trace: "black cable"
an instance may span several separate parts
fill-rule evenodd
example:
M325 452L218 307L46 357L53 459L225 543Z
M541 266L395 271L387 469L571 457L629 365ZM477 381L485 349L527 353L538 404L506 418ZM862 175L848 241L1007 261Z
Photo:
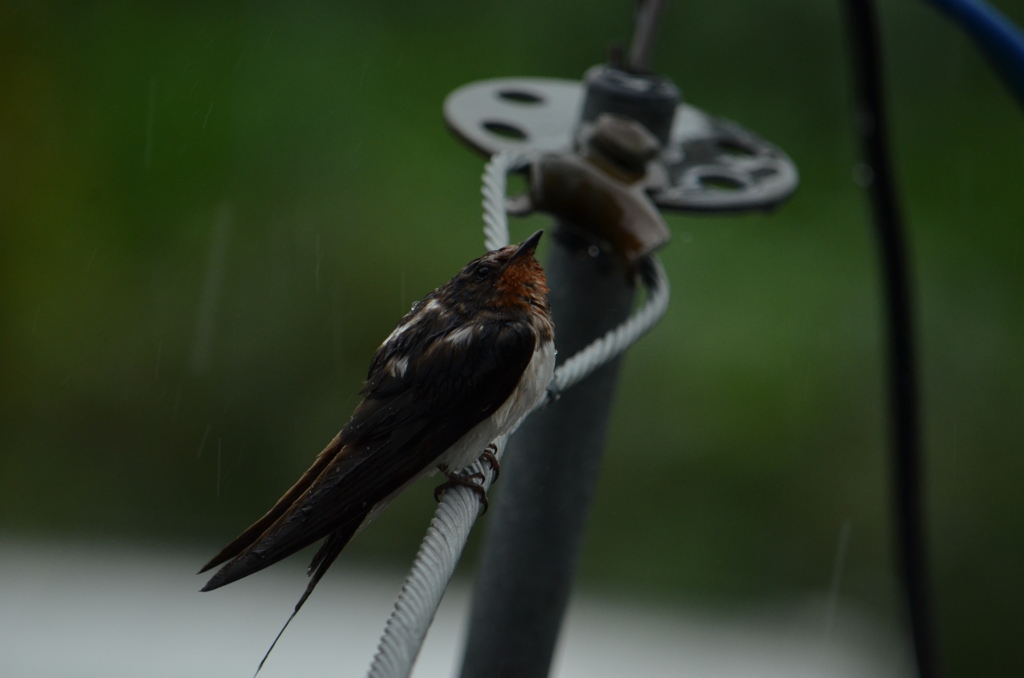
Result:
M889 155L882 87L881 58L876 10L872 0L843 0L848 26L856 89L856 127L863 147L864 179L867 187L882 264L887 326L889 397L894 493L901 576L905 588L919 678L936 678L939 674L936 658L937 647L932 627L931 603L925 553L921 438L914 344L914 332L907 247Z

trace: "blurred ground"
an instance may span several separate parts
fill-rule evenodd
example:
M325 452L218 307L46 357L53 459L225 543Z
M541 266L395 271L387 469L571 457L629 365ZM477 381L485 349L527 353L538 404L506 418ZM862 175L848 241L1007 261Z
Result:
M299 567L273 570L215 595L198 593L199 579L192 574L203 555L84 545L1 541L0 664L6 677L33 678L74 675L83 678L250 676L305 585ZM822 629L819 605L793 601L784 608L715 616L690 610L668 610L583 595L572 604L553 675L562 678L595 678L619 676L716 678L722 676L873 678L899 678L910 674L893 638L864 618L840 607L829 633ZM343 567L331 572L283 636L260 674L267 677L296 675L365 676L403 576L401 571ZM465 585L456 582L438 614L413 676L417 678L447 678L457 670L469 601Z
M479 182L483 161L451 139L440 118L445 94L472 79L519 75L577 78L630 33L631 2L420 3L28 3L0 0L0 529L12 538L86 540L214 551L266 510L346 421L373 351L409 306L481 252ZM811 0L670 2L654 58L655 68L675 78L689 102L751 128L789 152L801 170L802 186L776 213L720 218L671 216L674 239L662 255L675 295L664 322L630 352L580 572L587 591L714 614L768 607L828 595L842 550L839 595L892 629L903 625L892 569L876 263L861 192L854 181L848 73L838 4ZM921 1L893 0L882 3L894 140L916 267L927 454L929 519L940 628L948 675L1023 675L1024 528L1024 244L1024 116L968 42ZM427 485L415 487L346 550L345 566L405 568L434 508ZM543 226L543 218L512 226L516 238ZM1021 4L999 3L1019 23ZM475 541L462 574L473 570ZM848 524L848 549L837 548Z

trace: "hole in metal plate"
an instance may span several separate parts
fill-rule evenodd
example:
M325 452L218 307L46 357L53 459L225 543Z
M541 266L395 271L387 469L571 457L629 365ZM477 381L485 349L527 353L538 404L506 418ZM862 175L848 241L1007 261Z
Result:
M742 188L743 184L739 181L731 177L716 175L707 175L700 177L701 187L725 190L736 190Z
M747 157L756 155L756 151L748 147L731 140L718 140L717 145L721 151L727 155L736 156Z
M483 121L482 126L490 132L496 135L509 140L522 141L527 140L527 134L520 128L511 124L497 121Z
M498 92L498 96L503 99L523 104L538 104L544 102L543 98L535 94L522 90L506 89Z

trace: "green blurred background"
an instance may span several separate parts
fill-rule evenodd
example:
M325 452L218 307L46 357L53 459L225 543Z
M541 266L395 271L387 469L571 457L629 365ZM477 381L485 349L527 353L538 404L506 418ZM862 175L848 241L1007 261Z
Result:
M512 3L0 3L0 534L13 538L127 541L176 547L219 547L270 505L347 419L373 351L411 304L480 253L479 158L450 137L441 118L441 101L455 87L482 78L528 75L576 78L631 33L631 1ZM667 6L654 66L675 79L690 103L739 122L786 149L801 170L802 187L778 212L725 218L669 216L675 239L662 254L675 291L669 314L628 356L581 570L583 587L666 602L720 609L827 595L844 524L849 536L840 588L841 600L898 629L903 623L892 564L877 267L863 196L854 182L849 69L838 1L675 0ZM1024 117L967 40L922 2L883 2L894 145L914 252L924 396L931 543L941 637L949 675L1024 675L1024 458L1024 245ZM353 543L345 558L403 566L410 560L433 510L430 482L414 488ZM1003 11L1024 22L1023 5L1000 2ZM513 223L516 238L544 223Z

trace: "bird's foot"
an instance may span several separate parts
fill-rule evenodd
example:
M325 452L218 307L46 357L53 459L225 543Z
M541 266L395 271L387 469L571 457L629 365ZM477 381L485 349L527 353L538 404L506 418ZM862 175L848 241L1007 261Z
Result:
M496 456L497 450L496 445L492 442L480 456L480 460L488 462L494 472L494 476L492 482L497 480L500 474L500 465Z
M448 480L434 489L434 495L435 501L439 501L446 490L459 486L467 487L473 491L478 495L482 509L480 516L487 512L488 502L486 492L480 483L484 482L484 475L481 473L475 473L468 475L451 474L446 466L442 465L438 467L446 476Z

